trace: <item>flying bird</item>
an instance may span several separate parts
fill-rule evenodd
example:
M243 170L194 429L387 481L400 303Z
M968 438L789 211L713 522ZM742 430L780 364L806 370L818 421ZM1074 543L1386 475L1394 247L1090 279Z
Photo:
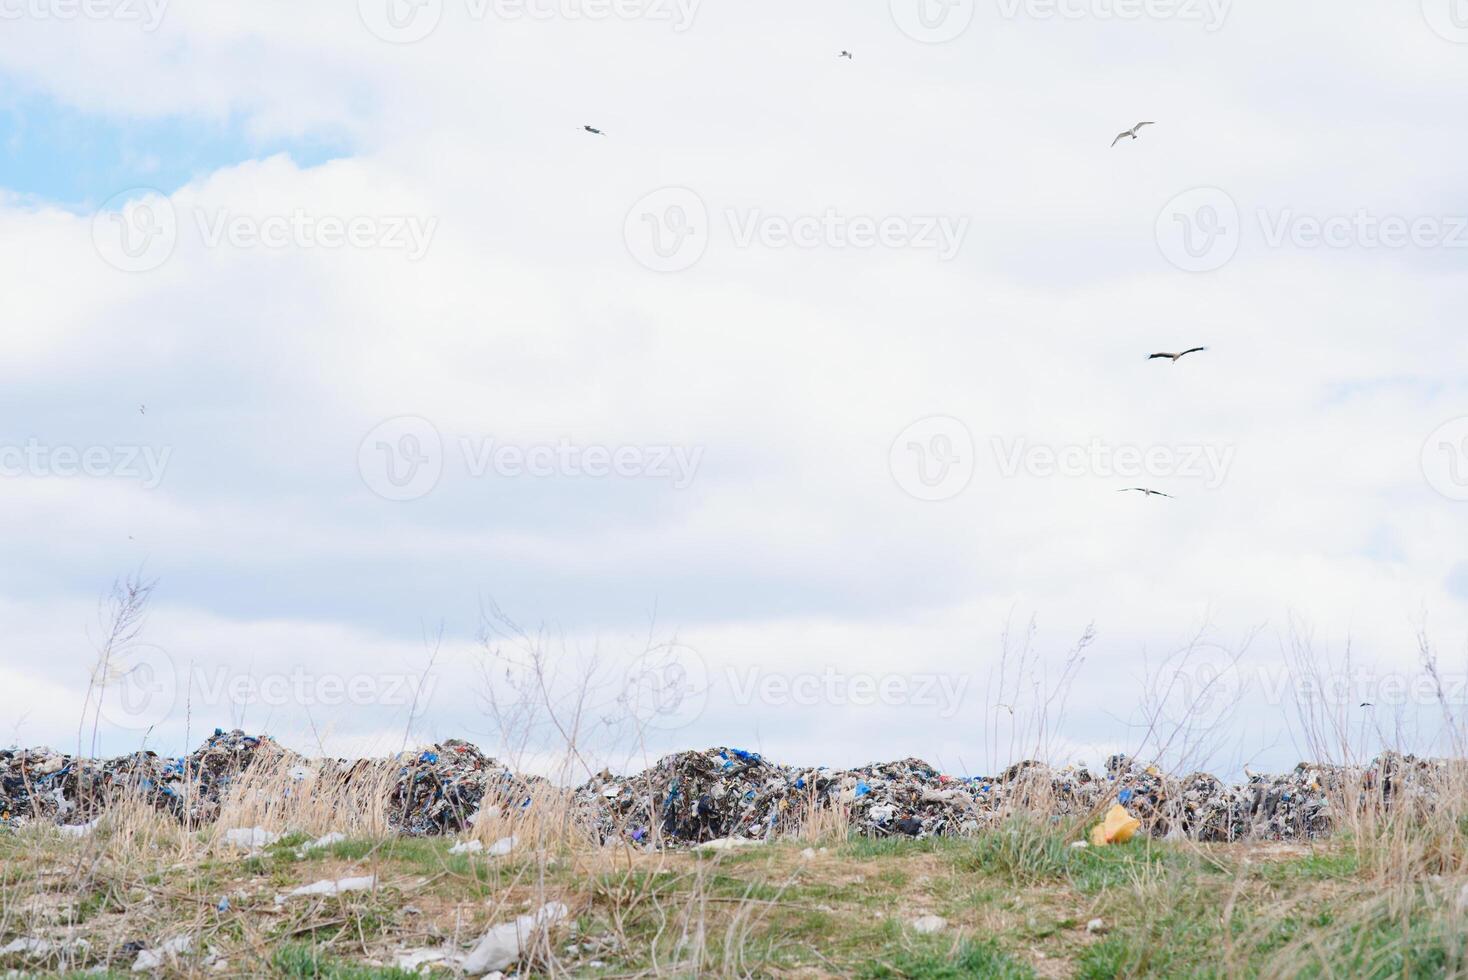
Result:
M854 56L850 51L846 50L842 50L838 56L838 59L854 60Z
M1119 492L1140 492L1148 496L1158 496L1173 499L1171 495L1150 489L1138 487L1134 487L1116 491Z
M1136 124L1133 128L1118 134L1111 145L1113 147L1124 138L1129 137L1135 140L1138 138L1138 132L1142 127L1155 124L1154 122L1144 121Z
M606 135L603 131L589 125L584 125L584 130L589 133L596 135Z
M146 415L146 404L140 404L139 408L140 414Z
M1159 352L1151 355L1146 359L1171 359L1174 364L1183 357L1192 353L1206 351L1207 347L1196 347L1177 353Z

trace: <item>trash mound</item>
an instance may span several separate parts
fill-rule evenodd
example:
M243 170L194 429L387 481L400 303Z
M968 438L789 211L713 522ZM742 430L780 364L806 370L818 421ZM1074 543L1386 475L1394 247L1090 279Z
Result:
M149 750L109 760L79 759L46 747L21 750L0 750L0 824L13 825L27 820L42 819L65 825L86 823L111 805L125 799L140 800L179 818L201 823L212 821L230 782L254 763L258 756L283 756L289 753L267 736L250 736L239 730L227 733L219 729L193 754L176 758L161 757Z
M1354 794L1392 807L1408 800L1426 808L1450 763L1388 753L1361 769L1303 763L1283 776L1250 775L1245 783L1228 784L1204 772L1176 778L1123 755L1112 756L1099 774L1081 765L1054 768L1034 760L1014 764L997 777L953 777L915 759L845 770L780 766L744 749L722 747L671 754L643 773L620 777L604 772L574 792L576 816L599 841L623 840L647 847L699 845L713 841L760 841L799 833L808 820L827 821L824 827L870 836L943 836L972 833L1020 812L1043 813L1057 821L1093 817L1118 802L1153 836L1211 841L1312 839L1331 831L1332 799L1342 801Z
M388 817L393 826L402 832L416 836L454 834L470 829L481 812L493 815L531 806L538 788L549 787L549 782L540 777L519 775L483 753L472 743L451 739L419 752L402 754L395 761L397 772L389 802Z
M1055 768L1033 760L1012 764L997 777L954 777L915 758L845 770L779 765L751 751L725 747L671 754L643 773L621 776L604 771L573 791L560 790L541 777L519 774L465 741L454 739L385 759L309 761L264 736L218 730L194 753L173 759L145 751L109 760L78 759L48 748L0 750L0 827L38 820L69 826L86 825L115 802L135 799L188 823L212 823L236 781L255 766L270 765L296 781L313 771L343 786L366 786L368 796L385 799L388 823L400 833L416 836L462 834L481 816L503 817L569 798L573 819L600 843L618 841L649 848L763 841L812 828L870 836L944 836L973 833L1019 812L1045 814L1057 822L1092 818L1118 803L1152 836L1210 841L1310 839L1331 831L1333 804L1354 798L1386 808L1429 808L1445 776L1461 776L1465 763L1387 753L1363 768L1303 764L1280 776L1249 775L1245 782L1228 784L1204 772L1175 777L1121 754L1109 758L1102 773L1078 765Z

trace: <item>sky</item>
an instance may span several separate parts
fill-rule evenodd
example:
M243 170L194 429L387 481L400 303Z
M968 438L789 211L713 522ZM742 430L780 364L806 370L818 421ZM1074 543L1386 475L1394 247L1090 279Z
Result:
M1443 722L1468 708L1468 337L1461 324L1468 213L1460 166L1468 146L1468 4L1423 0L1383 6L1215 0L386 0L175 4L164 0L0 0L0 529L9 559L0 565L0 743L181 753L218 727L268 732L297 750L356 756L461 736L525 767L553 771L573 738L578 770L636 767L666 751L728 744L791 763L849 766L908 757L974 775L1029 756L1095 764L1118 750L1231 774L1380 749L1443 750ZM130 578L153 584L144 622L105 655L110 590ZM1176 363L1146 355L1203 346Z

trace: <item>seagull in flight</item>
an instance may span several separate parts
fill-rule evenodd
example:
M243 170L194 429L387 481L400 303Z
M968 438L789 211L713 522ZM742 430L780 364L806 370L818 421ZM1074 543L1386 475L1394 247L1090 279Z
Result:
M1136 124L1133 128L1118 134L1111 145L1113 147L1124 138L1129 137L1134 140L1138 139L1138 132L1142 127L1155 124L1154 122L1144 121Z
M140 414L145 415L146 413L146 404L140 404L139 409Z
M606 134L601 130L589 125L584 125L583 128L588 133L601 136Z
M846 50L842 50L838 56L838 59L854 60L854 56L850 51Z
M1146 488L1137 487L1116 491L1119 492L1140 492L1148 496L1157 496L1174 499L1171 495L1158 491Z
M1206 351L1207 347L1196 347L1177 353L1159 352L1151 355L1146 359L1171 359L1174 364L1183 357L1189 354L1199 352Z

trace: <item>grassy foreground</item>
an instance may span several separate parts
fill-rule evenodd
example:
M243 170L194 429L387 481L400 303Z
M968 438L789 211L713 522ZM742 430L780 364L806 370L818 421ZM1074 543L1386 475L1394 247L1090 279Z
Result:
M1019 819L971 839L790 841L720 852L658 854L573 843L525 842L507 857L449 854L449 840L354 837L317 850L303 850L301 833L250 854L224 845L216 832L132 823L77 839L39 825L0 835L0 946L26 936L66 943L44 954L9 953L0 966L37 976L104 968L130 977L136 950L188 935L189 951L163 959L161 975L384 978L416 975L393 965L406 950L466 950L488 926L558 899L570 906L570 918L535 942L520 963L521 974L594 976L699 975L915 977L1438 976L1463 974L1468 927L1459 841L1339 840L1330 844L1205 845L1141 840L1104 848L1072 849L1058 832ZM375 875L372 890L277 901L277 896L313 881ZM938 932L922 933L912 923L923 915L947 920ZM429 963L422 970L454 976L452 966Z

